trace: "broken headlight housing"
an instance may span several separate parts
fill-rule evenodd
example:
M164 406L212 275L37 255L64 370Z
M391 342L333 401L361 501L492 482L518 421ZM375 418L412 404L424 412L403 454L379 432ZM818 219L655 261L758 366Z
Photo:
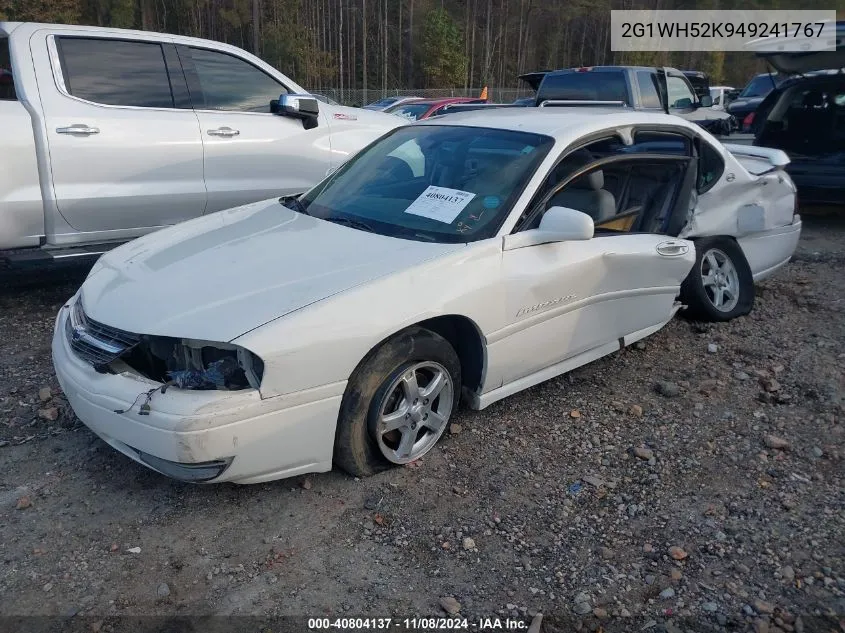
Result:
M143 336L140 342L122 356L120 360L147 378L179 388L193 390L239 390L251 388L259 389L264 369L263 361L249 350L233 344L191 339L151 336Z

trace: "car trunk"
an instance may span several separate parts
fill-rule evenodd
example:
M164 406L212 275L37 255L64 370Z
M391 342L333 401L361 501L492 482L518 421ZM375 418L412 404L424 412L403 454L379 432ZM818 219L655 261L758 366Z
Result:
M747 43L748 50L756 51L757 56L763 59L771 66L784 75L803 74L815 71L845 68L845 22L837 22L834 34L830 35L825 43L828 48L835 48L835 50L804 52L794 52L766 51L765 48L773 46L764 38ZM818 46L818 38L812 38L811 43ZM800 46L800 41L796 39L796 44Z

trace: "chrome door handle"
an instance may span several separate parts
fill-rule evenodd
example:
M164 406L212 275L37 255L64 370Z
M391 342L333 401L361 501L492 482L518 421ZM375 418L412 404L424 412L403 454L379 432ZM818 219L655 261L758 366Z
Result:
M228 137L232 137L236 136L240 134L239 130L236 130L225 126L220 128L207 130L207 134L211 136Z
M69 126L56 128L56 132L60 134L87 135L97 134L100 132L99 128L89 126L85 124L73 124Z
M689 247L686 242L671 240L659 243L656 247L657 252L662 256L671 257L683 255L689 252Z

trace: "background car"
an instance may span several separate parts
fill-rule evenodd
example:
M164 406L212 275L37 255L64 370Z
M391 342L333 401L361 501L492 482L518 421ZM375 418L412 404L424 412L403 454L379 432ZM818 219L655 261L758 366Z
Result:
M393 97L385 97L369 104L363 106L364 109L378 111L384 111L393 106L396 106L408 101L419 99L419 97L411 96L395 96Z
M710 86L709 93L713 103L712 108L725 110L727 105L739 96L739 91L733 87L729 86Z
M406 102L386 109L385 112L395 114L410 120L423 120L444 113L448 106L458 104L482 104L487 103L485 99L462 97L449 97L451 98L431 99L422 99Z
M755 145L782 149L792 158L786 169L798 187L798 193L801 203L841 205L845 199L845 23L838 23L837 35L839 44L837 50L817 53L790 53L762 54L779 72L798 75L779 84L759 106L752 127Z
M402 122L386 114L319 102L294 81L254 55L221 42L149 32L84 26L0 22L0 119L6 124L0 143L0 265L19 266L94 258L120 243L167 226L249 202L305 192L356 152Z
M749 81L736 98L726 107L726 111L737 119L742 132L750 131L756 109L770 92L785 80L785 76L768 73L763 73L756 76Z

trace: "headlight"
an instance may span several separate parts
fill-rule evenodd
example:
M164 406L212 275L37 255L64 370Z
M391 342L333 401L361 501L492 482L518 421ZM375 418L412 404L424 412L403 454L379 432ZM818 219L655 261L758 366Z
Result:
M143 336L138 344L122 356L121 360L147 378L183 389L196 390L238 390L250 388L259 389L264 369L263 360L245 348L231 344L190 339L180 339L167 337Z

